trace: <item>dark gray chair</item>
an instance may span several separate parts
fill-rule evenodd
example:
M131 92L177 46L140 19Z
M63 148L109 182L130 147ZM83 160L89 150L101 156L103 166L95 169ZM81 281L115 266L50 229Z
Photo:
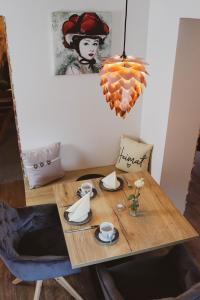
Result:
M194 300L200 300L200 271L198 267L188 254L183 246L179 245L173 248L168 254L144 258L142 254L124 263L117 264L110 266L103 264L96 266L96 270L103 293L106 300L151 300L155 299Z
M71 294L76 299L81 300L82 298L69 284L63 277L80 272L79 269L73 270L70 263L58 214L57 208L55 204L42 205L20 208L13 208L4 202L0 202L0 256L12 274L22 281L37 281L34 300L38 300L39 298L43 280L46 279L53 278Z

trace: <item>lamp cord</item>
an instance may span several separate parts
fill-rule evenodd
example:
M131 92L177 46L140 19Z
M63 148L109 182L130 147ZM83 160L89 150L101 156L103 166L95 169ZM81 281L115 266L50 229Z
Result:
M126 55L125 49L126 43L126 32L127 18L127 12L128 0L126 0L125 14L124 29L124 39L123 48L123 52L121 57L124 58L128 57Z

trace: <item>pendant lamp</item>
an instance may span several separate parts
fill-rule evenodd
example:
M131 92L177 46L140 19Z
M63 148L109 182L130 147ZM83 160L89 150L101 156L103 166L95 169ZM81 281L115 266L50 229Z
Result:
M100 72L101 80L100 84L103 89L103 93L111 109L115 109L116 114L117 116L125 118L126 115L131 109L140 95L144 85L146 88L146 81L145 77L148 74L145 68L146 63L139 59L131 56L127 56L125 51L126 41L126 34L127 12L128 0L126 0L125 16L124 29L124 39L123 52L121 56L117 55L109 58L104 61Z

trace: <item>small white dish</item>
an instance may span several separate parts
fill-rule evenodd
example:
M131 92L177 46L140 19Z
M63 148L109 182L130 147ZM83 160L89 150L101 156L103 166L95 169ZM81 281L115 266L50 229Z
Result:
M123 211L125 209L125 205L122 203L118 203L116 206L118 211Z

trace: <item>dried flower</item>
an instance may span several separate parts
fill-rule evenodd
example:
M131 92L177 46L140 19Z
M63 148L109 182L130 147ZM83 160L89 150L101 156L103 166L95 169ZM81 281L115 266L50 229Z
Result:
M144 185L144 178L141 178L137 180L134 182L135 187L139 189L143 187Z
M144 178L141 178L139 179L134 182L135 188L135 194L132 194L128 196L128 200L132 201L131 202L131 206L130 206L133 211L137 211L139 206L139 202L140 190L144 185Z

